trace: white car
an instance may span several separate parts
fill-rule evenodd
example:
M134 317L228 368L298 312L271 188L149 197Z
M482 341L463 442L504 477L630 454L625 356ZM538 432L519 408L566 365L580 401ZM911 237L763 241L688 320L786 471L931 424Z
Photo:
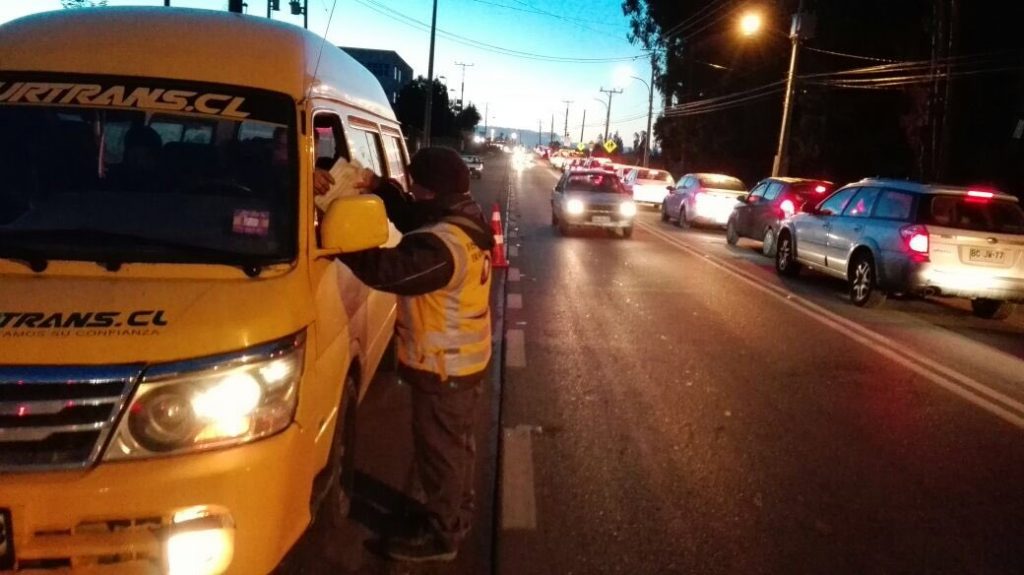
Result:
M482 159L474 155L463 155L462 158L469 169L471 177L478 179L482 178L482 174L484 167Z
M634 167L626 173L624 184L632 191L634 202L656 207L661 206L670 190L674 189L675 181L668 171L638 167Z

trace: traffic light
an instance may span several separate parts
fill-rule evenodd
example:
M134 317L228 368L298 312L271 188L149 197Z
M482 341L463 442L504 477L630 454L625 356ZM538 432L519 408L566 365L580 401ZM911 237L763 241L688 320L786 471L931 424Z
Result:
M280 0L268 0L270 4L270 8L275 11L280 11Z
M243 7L247 5L241 0L229 0L228 4L228 8L229 12L238 13L243 13Z
M290 3L291 15L299 15L303 14L302 3L298 0L291 0Z

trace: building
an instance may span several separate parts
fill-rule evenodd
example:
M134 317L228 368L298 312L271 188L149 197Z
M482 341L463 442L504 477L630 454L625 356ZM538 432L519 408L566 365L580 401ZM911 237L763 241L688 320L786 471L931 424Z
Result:
M393 106L397 100L398 92L409 82L413 80L413 69L395 51L338 46L343 50L367 68L380 82Z

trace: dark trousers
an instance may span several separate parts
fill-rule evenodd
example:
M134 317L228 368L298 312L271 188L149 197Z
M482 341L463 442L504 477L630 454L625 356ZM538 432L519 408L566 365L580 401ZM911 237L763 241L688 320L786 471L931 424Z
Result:
M434 382L410 381L412 390L412 427L414 442L414 464L425 495L425 508L431 519L452 544L458 544L469 531L475 507L474 496L476 450L474 425L482 391L482 373L476 381L461 381L457 384Z

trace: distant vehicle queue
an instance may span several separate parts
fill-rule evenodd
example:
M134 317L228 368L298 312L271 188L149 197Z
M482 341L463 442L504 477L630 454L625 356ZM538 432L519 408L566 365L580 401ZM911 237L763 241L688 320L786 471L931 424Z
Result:
M685 227L701 225L724 228L727 244L736 245L742 237L760 241L763 255L773 258L778 275L793 277L805 268L846 281L851 302L860 307L879 307L890 294L967 298L976 317L1006 320L1024 299L1024 213L1016 196L992 190L923 184L893 179L866 179L837 188L832 182L818 179L779 177L765 178L749 189L740 179L725 174L687 173L676 182L667 171L613 163L608 158L550 156L551 165L564 172L552 200L552 223L565 235L569 226L617 227L624 238L631 235L636 204L658 208L662 221ZM593 214L584 196L566 200L565 188L576 181L598 182L602 176L619 190L620 211L605 209Z

